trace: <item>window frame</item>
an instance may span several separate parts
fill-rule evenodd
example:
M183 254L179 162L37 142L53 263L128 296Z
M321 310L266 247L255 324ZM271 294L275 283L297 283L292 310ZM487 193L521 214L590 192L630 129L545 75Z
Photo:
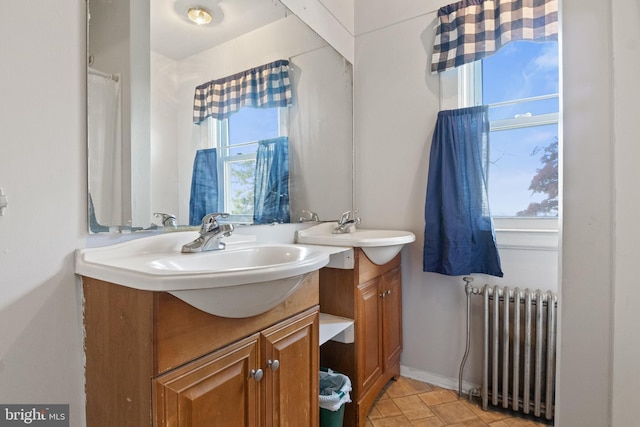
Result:
M217 161L218 187L218 212L226 212L230 202L230 195L229 186L231 181L230 176L231 170L229 166L236 162L252 160L256 162L258 144L260 140L245 141L234 145L230 145L230 129L229 118L220 120L209 117L207 120L208 125L207 140L207 144L209 148L216 148L218 152ZM273 107L278 112L278 136L288 136L289 108L285 107ZM230 214L227 220L235 223L246 224L253 224L253 213L251 214ZM256 149L253 152L237 155L230 154L231 149L239 147L249 147L253 145Z
M459 107L462 108L482 105L482 60L471 63L465 64L459 67L458 80L458 91ZM490 131L496 131L514 129L555 124L560 124L560 118L559 112L526 116L520 116L508 119L501 119L492 121ZM517 99L489 104L490 108L499 106L503 106L548 99L559 98L559 93Z
M561 210L559 205L558 217L540 217L492 216L499 248L517 249L558 250L559 244L559 229ZM482 105L482 64L480 60L440 73L440 109L449 109L462 108ZM490 123L490 132L554 124L561 126L561 117L559 112L527 116L520 116L516 118L496 120ZM560 97L560 93L490 104L490 106L508 105L518 103ZM560 131L558 137L560 144Z

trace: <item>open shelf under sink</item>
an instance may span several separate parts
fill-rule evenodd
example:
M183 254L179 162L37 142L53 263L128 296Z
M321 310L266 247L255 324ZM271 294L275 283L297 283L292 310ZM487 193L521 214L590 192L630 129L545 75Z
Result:
M321 345L330 340L336 341L349 344L354 342L354 320L352 319L336 316L324 313L320 313L320 345Z

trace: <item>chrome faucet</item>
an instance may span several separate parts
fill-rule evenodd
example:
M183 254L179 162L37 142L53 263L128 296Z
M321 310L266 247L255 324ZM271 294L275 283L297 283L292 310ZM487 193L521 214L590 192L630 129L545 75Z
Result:
M319 222L319 215L315 212L302 209L302 215L304 215L300 217L300 222Z
M164 213L155 212L154 215L156 217L160 217L161 219L162 224L164 227L173 228L177 228L177 223L175 215Z
M206 251L221 250L225 248L225 243L221 241L222 238L230 236L234 229L233 224L226 223L220 224L218 223L217 218L226 218L230 215L227 213L212 213L204 216L200 231L200 237L189 243L185 244L182 248L181 252L184 253L205 252Z
M332 233L335 234L339 234L350 233L355 226L355 225L360 223L361 219L354 216L359 212L356 210L354 211L347 211L342 214L337 226L334 229Z

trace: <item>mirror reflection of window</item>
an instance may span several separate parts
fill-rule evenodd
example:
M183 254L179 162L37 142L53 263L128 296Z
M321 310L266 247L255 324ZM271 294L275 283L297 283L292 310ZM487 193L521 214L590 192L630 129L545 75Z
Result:
M256 162L256 155L259 141L287 135L288 123L288 110L284 108L257 108L245 107L225 120L207 119L209 128L207 146L211 148L217 148L218 154L218 177L219 211L231 213L230 220L237 223L252 223L254 211L254 189Z

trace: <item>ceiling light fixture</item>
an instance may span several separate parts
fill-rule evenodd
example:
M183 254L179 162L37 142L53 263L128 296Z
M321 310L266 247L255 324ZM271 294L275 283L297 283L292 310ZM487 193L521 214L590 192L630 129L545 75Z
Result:
M198 25L205 25L211 22L212 17L209 11L203 8L198 6L199 7L192 7L188 9L187 14L190 20Z

